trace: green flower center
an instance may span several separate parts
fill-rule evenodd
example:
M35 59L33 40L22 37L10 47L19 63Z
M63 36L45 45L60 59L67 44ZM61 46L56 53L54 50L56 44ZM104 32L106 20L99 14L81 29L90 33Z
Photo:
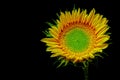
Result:
M87 49L89 44L89 36L85 33L86 32L78 28L73 28L75 29L72 29L66 33L64 37L65 41L65 46L66 44L67 48L74 52L81 52Z

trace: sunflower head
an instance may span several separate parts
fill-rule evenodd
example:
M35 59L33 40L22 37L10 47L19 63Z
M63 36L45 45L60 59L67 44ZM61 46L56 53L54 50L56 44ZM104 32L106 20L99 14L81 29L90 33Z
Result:
M99 52L102 53L103 49L107 48L108 47L108 43L105 42L110 39L110 37L106 32L109 28L107 24L108 20L102 15L98 14L95 14L95 9L92 9L89 14L87 14L87 10L82 10L81 12L80 8L78 9L73 9L72 12L68 11L62 12L60 12L59 19L56 20L56 24L54 25L52 25L50 24L51 27L48 29L47 36L47 37L40 40L43 42L45 42L48 47L47 47L46 51L50 51L52 53L51 57L59 57L58 60L61 60L61 64L65 63L66 66L69 61L70 61L74 63L81 62L91 59L92 59L96 56L94 55Z

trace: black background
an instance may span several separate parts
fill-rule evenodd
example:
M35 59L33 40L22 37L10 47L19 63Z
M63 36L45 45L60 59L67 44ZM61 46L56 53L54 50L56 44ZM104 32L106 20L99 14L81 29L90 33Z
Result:
M110 42L112 42L112 43L105 51L108 55L109 56L103 55L104 57L103 59L99 58L97 59L99 60L97 64L93 63L90 63L89 72L89 80L106 80L111 79L115 80L117 72L116 66L117 66L115 57L115 53L116 53L113 46L115 46L114 39L115 41L113 34L114 36L115 25L113 28L113 3L112 1L100 0L47 0L49 1L45 0L44 1L36 2L30 4L31 8L32 18L32 50L28 60L27 73L25 74L28 74L27 78L37 80L84 80L84 76L81 67L78 66L76 67L69 65L65 67L56 68L56 64L54 64L54 63L56 59L52 58L50 58L50 53L46 52L46 47L44 43L40 42L40 38L41 39L47 36L45 36L42 31L46 30L49 26L44 22L53 22L52 18L53 20L57 19L56 13L58 13L61 11L70 10L70 12L73 8L75 4L76 8L87 9L88 13L92 8L95 8L96 12L101 14L109 20L108 25L111 27L109 31L112 33Z

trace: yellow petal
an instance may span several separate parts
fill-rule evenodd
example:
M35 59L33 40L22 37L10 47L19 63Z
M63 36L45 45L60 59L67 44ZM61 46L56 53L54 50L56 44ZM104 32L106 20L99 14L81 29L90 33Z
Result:
M96 33L97 33L103 29L101 28L107 28L108 26L107 25L99 24L96 26Z
M106 31L110 28L108 27L104 27L102 28L96 33L98 36L103 34L107 32Z
M93 8L87 17L87 18L86 22L89 23L89 26L93 20L95 12L95 9Z
M52 50L60 48L60 46L56 47L49 47L45 50L48 51L52 51Z
M96 25L99 24L101 24L101 22L103 15L97 14L96 13L94 20L93 21L93 25L97 27Z
M80 16L80 8L79 8L76 14L76 20L78 23Z
M56 42L56 39L52 38L44 38L39 41L46 42L46 43L49 42Z
M106 35L101 35L103 36L98 37L96 42L97 44L101 44L105 42L110 39L110 36Z
M76 57L73 62L74 63L76 63L80 58ZM83 59L81 59L81 60L82 60Z
M77 10L72 10L72 18L73 22L76 20Z
M92 58L96 57L92 54L89 54L90 59L91 58Z
M48 43L45 45L52 47L58 47L58 43L54 44L50 44Z
M66 24L69 23L71 14L69 13L71 12L65 11L66 20Z
M62 23L60 23L56 26L58 26L58 33L62 32L60 31L64 29L64 24Z
M78 17L80 14L80 8L78 8L77 15Z
M100 14L96 14L93 20L92 26L93 24L95 26L98 22L99 16L100 18Z
M58 32L58 28L56 26L52 26L53 32L54 30L57 34Z
M54 53L49 57L56 57L60 55L61 54L55 53Z
M85 21L85 19L87 15L86 16L87 11L85 10L84 10L81 18L81 22L84 23Z
M101 21L101 24L107 24L108 20L105 18L104 17Z
M62 12L60 12L61 16L60 14L60 22L62 22L63 26L66 22L66 18L64 13Z
M83 57L79 57L78 59L81 63L83 61Z
M52 52L55 53L65 53L60 49L52 49Z
M104 49L108 47L108 44L107 43L103 43L105 44L97 45L96 48L100 49Z
M58 33L54 30L56 29L49 28L49 33L56 39L58 39Z

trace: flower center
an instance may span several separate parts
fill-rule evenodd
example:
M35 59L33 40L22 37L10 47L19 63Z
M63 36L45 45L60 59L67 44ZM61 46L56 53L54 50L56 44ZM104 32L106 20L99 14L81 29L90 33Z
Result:
M89 36L85 33L86 32L79 28L75 28L73 29L72 29L67 32L66 33L64 37L66 47L71 51L76 52L81 52L87 49L89 45Z

